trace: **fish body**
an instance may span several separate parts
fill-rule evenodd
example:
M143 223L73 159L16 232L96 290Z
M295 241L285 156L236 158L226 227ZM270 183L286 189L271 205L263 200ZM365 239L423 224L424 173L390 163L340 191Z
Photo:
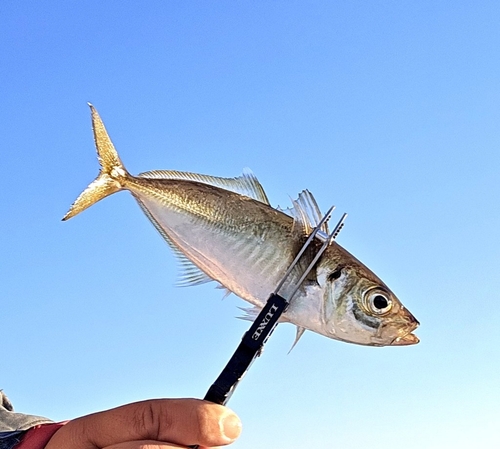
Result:
M255 307L247 311L249 319L257 314L282 278L310 232L319 222L321 214L315 200L308 191L303 191L291 210L283 211L271 207L262 186L250 172L238 178L221 178L176 171L153 171L134 176L128 173L120 159L95 108L91 107L93 131L101 169L99 175L76 200L63 220L69 219L103 198L121 190L129 190L146 215L178 256L184 270L183 283L188 285L214 280ZM332 242L300 288L281 320L297 325L297 341L305 330L310 330L334 339L370 346L405 345L418 343L418 338L412 333L419 323L380 279L365 266L336 242ZM284 286L284 294L299 277L304 264L314 256L314 244Z

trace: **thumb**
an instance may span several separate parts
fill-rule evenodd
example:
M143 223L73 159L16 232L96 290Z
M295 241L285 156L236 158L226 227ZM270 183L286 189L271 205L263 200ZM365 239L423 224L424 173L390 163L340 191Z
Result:
M99 449L110 446L131 441L148 440L171 443L182 445L198 445L210 447L229 444L236 439L241 431L241 423L238 417L229 409L223 406L205 401L194 399L159 399L139 402L130 404L106 411L93 414L73 420L57 431L47 445L45 449Z

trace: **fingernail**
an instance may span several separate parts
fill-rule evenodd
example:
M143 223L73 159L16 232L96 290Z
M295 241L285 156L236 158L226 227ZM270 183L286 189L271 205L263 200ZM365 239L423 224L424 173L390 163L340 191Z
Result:
M223 434L228 440L232 441L236 439L240 435L242 427L241 421L237 415L233 413L229 413L221 419L221 429Z

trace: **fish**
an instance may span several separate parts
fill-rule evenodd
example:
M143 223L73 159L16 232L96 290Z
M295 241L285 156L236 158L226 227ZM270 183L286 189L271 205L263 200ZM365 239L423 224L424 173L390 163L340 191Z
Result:
M63 219L68 220L104 198L122 190L129 191L145 214L179 259L182 285L195 285L214 280L223 288L251 304L243 318L251 320L257 315L282 278L311 231L318 225L322 216L314 196L305 189L287 210L272 207L262 186L253 173L247 170L239 177L227 178L170 170L154 170L133 176L125 168L96 109L89 103L94 137L100 169L98 176L77 198ZM413 333L420 323L379 277L334 240L328 247L300 287L280 321L292 323L297 329L295 344L307 330L339 341L368 346L404 346L418 344L419 338ZM285 292L291 288L315 254L315 245L310 245L283 287ZM322 224L322 230L328 234L327 225Z

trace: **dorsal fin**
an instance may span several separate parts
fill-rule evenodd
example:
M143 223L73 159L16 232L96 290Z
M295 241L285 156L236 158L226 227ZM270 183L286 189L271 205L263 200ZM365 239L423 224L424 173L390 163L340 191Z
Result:
M296 200L292 200L293 207L285 209L277 208L282 212L292 217L294 220L292 231L299 240L302 239L303 244L306 237L310 235L314 228L318 226L322 219L322 214L312 193L307 190L301 192ZM293 272L298 279L305 269L313 259L318 248L316 244L311 244L295 267ZM314 268L309 274L306 280L310 282L316 282L316 272ZM328 226L326 222L319 229L328 236Z
M295 221L297 226L303 230L304 234L308 235L318 224L322 218L322 214L312 193L307 190L303 190L299 195L297 199L292 201L293 207L284 209L278 207L279 210L292 217ZM327 234L329 234L327 222L320 229Z
M322 218L322 214L316 201L312 193L307 190L303 190L299 195L297 200L294 203L294 208L297 214L301 214L305 219L306 224L309 228L308 233L314 228L318 225ZM328 234L328 226L326 221L320 230Z
M188 172L184 172L171 170L155 170L142 173L137 177L161 179L169 179L186 180L198 182L210 185L234 192L239 194L244 195L269 205L269 201L262 186L250 169L244 169L243 173L240 177L230 178L217 177Z

